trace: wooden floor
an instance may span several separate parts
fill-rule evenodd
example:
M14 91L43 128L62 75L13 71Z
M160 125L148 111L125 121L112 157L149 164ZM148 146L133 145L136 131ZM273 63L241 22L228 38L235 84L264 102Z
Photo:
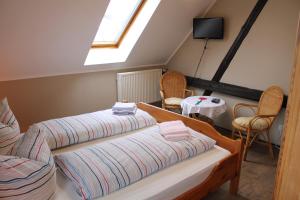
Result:
M249 151L247 158L248 161L244 161L242 164L240 183L238 196L233 196L229 194L229 184L226 184L213 193L209 194L204 200L271 200L274 187L277 159L273 161L268 153L268 149L264 146L258 144L254 144ZM278 150L275 150L277 156L278 154Z

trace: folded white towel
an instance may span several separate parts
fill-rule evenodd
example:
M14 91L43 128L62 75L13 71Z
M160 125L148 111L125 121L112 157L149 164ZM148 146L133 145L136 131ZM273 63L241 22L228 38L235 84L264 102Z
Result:
M114 106L112 108L113 111L132 111L136 110L137 107L135 103L128 103L116 102Z
M136 113L137 109L137 107L135 110L131 111L113 111L113 114L116 115L134 115Z
M116 102L114 106L113 105L112 110L113 114L118 115L134 115L136 113L137 109L137 107L135 103L126 103Z

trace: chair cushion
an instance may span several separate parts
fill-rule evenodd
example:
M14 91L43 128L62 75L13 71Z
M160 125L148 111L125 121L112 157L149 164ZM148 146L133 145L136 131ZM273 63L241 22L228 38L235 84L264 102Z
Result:
M0 102L0 155L5 155L9 154L13 146L18 140L21 135L20 134L20 130L18 122L9 106L6 98Z
M244 130L246 130L249 126L250 121L255 117L240 117L233 120L232 125L236 128ZM254 129L259 130L263 130L269 127L270 125L270 120L267 118L263 119L259 119L255 121L252 127Z
M182 98L170 97L172 98L167 98L165 99L165 103L169 105L181 105L181 102L184 100Z

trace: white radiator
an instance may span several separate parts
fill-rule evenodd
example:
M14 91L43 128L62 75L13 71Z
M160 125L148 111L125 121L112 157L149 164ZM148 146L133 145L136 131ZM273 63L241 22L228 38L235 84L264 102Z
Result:
M154 70L149 70L137 71L121 73L117 73L117 93L118 101L123 101L125 100L129 102L143 102L150 103L158 101L161 99L159 91L160 89L160 80L162 73L162 69L152 69Z

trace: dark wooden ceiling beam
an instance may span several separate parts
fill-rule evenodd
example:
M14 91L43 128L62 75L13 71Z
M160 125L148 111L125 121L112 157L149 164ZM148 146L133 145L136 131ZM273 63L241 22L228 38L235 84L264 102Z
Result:
M250 14L245 23L242 27L238 35L227 53L223 59L218 69L212 79L212 81L219 82L229 66L233 58L244 40L248 34L251 28L259 15L263 9L268 0L258 0L258 1L253 9ZM211 95L212 91L210 90L205 90L203 94L203 95L207 96Z
M186 76L187 82L188 85L196 88L217 92L223 94L224 94L237 97L255 101L259 101L260 97L263 92L263 91L235 85L213 81L205 80L203 79ZM288 98L285 94L282 107L286 107L287 99Z

